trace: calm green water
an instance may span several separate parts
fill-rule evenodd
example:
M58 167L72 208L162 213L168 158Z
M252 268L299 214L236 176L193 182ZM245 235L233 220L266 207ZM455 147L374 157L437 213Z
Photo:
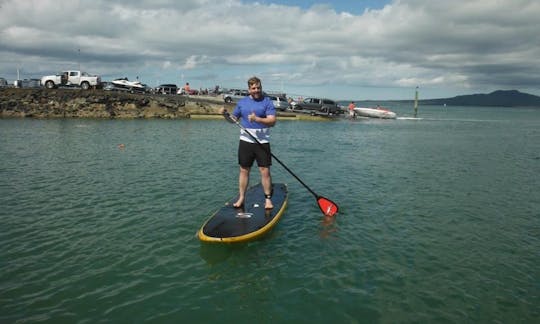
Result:
M316 192L338 202L342 212L332 221L325 221L313 197L276 163L273 169L274 181L289 183L289 207L280 223L266 239L245 245L228 247L202 245L194 235L210 214L236 193L236 152L238 128L223 121L111 120L43 120L21 119L0 120L0 322L78 322L82 323L113 322L199 323L210 322L307 323L482 322L537 322L540 310L540 109L449 107L420 107L420 120L366 120L326 122L280 121L273 131L273 152ZM410 115L411 107L391 107L401 116Z

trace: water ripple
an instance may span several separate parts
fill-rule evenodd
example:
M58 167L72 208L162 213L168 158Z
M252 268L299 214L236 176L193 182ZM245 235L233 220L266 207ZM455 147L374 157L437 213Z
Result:
M313 196L276 163L272 169L274 181L289 183L289 207L279 224L263 240L235 246L202 245L195 236L198 227L236 192L237 171L235 149L238 129L217 121L132 121L0 120L0 155L3 163L0 168L1 240L0 269L0 322L122 322L128 319L158 322L250 321L257 322L448 322L533 321L540 315L538 278L540 242L540 199L535 195L540 167L534 153L539 151L538 126L529 116L506 123L507 111L491 110L488 119L481 108L472 119L469 110L431 113L432 117L415 124L407 121L371 121L323 123L280 122L273 132L273 152L316 192L337 202L341 211L335 219L326 219L321 213Z

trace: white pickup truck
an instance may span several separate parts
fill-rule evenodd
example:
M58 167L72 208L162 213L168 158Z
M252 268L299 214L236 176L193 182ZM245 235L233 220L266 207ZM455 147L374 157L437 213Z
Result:
M45 76L41 78L41 84L50 90L59 86L71 86L80 87L85 90L89 89L91 87L95 87L101 85L101 78L98 76L93 76L85 72L77 71L64 71L60 73L55 75Z

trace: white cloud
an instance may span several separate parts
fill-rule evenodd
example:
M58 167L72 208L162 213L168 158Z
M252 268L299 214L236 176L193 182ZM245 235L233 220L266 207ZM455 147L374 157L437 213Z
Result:
M502 88L528 89L539 94L540 56L540 2L531 0L467 1L395 0L379 10L367 9L360 15L337 12L327 5L317 5L305 10L295 7L234 0L148 1L76 1L60 2L47 0L33 1L4 0L0 5L0 76L13 76L16 67L22 66L29 77L37 77L46 71L51 72L74 66L79 62L90 72L112 77L126 75L152 78L159 73L161 81L178 82L179 70L188 78L199 80L201 86L212 86L216 83L233 86L246 75L257 74L271 82L266 88L286 82L287 87L329 95L339 93L340 85L359 88L410 88L418 85L452 93L472 90L487 91Z

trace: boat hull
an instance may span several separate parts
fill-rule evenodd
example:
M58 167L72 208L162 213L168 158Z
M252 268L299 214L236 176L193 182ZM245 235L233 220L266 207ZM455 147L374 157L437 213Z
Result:
M371 108L357 107L353 109L358 116L373 118L388 119L396 119L397 117L396 113L393 112L386 109L376 108Z
M140 82L136 81L129 81L125 79L116 79L111 82L116 89L117 90L123 90L133 92L145 92L145 87Z

